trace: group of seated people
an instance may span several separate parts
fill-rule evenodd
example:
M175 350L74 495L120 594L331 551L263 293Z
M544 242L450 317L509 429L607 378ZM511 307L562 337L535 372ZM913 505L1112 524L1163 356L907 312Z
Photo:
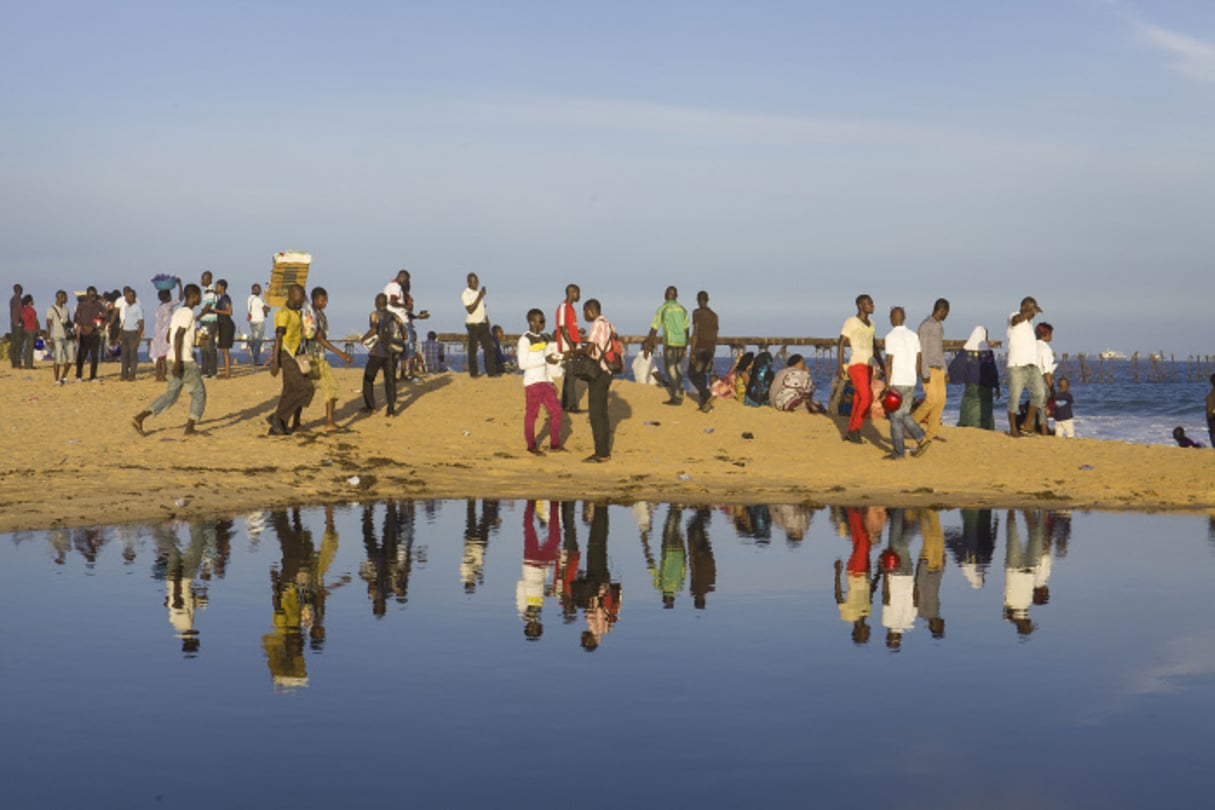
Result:
M770 406L778 410L789 412L805 410L811 413L827 413L826 407L813 399L815 387L810 371L801 354L790 355L784 366L777 371L771 352L744 352L737 356L731 368L723 375L710 375L710 391L716 398L735 399L750 407ZM658 368L655 353L648 357L641 351L633 360L633 375L637 382L665 386L666 382Z

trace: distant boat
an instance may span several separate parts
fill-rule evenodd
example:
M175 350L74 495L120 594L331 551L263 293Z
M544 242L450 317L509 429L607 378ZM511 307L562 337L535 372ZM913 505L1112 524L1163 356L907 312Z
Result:
M1107 349L1100 353L1099 357L1103 360L1123 360L1128 359L1126 354L1111 349Z

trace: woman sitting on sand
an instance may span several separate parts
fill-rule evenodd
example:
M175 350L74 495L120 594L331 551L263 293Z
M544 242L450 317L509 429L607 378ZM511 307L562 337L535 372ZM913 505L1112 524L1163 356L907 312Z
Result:
M727 399L734 398L741 398L745 393L749 378L748 370L754 358L754 352L746 352L736 357L732 366L726 374L713 381L710 387L710 391L714 397Z

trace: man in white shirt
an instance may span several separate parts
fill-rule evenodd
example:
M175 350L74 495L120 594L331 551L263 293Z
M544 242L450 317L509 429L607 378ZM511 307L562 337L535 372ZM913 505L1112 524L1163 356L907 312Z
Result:
M121 380L126 381L136 381L138 348L144 334L144 315L141 303L137 300L135 290L126 286L121 304L117 307L121 336Z
M484 301L487 289L479 285L479 279L475 273L468 273L467 278L468 288L463 292L461 300L466 312L465 322L468 335L466 362L470 376L474 378L479 376L476 351L479 345L484 356L486 374L491 377L500 376L502 372L498 365L488 317L486 311Z
M915 420L911 418L911 406L917 381L921 375L921 349L918 334L904 326L905 316L904 308L895 306L890 312L890 321L893 328L885 338L886 376L889 386L903 398L898 409L889 415L893 452L884 458L891 460L905 459L904 431L918 443L912 455L917 458L924 453L931 443Z
M193 308L199 305L201 300L201 291L198 285L190 284L185 287L185 304L175 311L169 326L171 370L166 391L147 408L132 418L132 425L140 435L144 434L143 423L146 418L161 413L176 402L183 387L188 387L191 397L189 416L185 429L186 436L196 434L195 426L205 411L206 393L199 367L195 362L193 352L195 341L195 319Z
M1037 364L1037 343L1032 322L1034 317L1043 312L1033 297L1027 297L1022 300L1020 309L1009 316L1007 331L1007 363L1009 386L1008 413L1011 437L1019 437L1022 432L1030 433L1038 410L1045 405L1046 394L1044 381ZM1018 425L1017 420L1021 394L1028 387L1030 394L1030 401L1024 424Z
M261 363L261 351L264 339L265 322L270 309L262 297L262 288L260 284L254 283L251 288L251 293L247 300L247 319L250 337L249 347L251 363L255 367L259 367Z

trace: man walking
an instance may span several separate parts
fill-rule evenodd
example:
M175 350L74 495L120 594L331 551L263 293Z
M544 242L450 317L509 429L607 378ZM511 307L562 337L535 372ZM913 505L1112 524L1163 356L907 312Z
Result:
M275 318L275 341L271 365L271 376L278 376L280 369L283 374L282 389L279 403L274 414L269 417L271 435L288 435L293 428L298 428L302 409L310 400L313 393L313 385L300 367L297 357L301 352L303 329L301 308L305 302L306 292L302 285L294 284L289 288L286 306L277 312ZM288 428L288 420L292 420L292 426Z
M712 409L713 403L707 376L712 372L716 353L718 330L718 319L716 313L708 306L709 296L705 290L697 293L697 309L693 310L691 353L689 364L689 376L699 395L699 409L706 413Z
M251 293L247 300L247 318L250 336L249 345L250 358L252 366L256 368L261 366L261 351L264 339L265 324L270 308L262 297L262 288L260 284L254 283L251 288Z
M939 439L938 432L946 399L946 387L948 380L943 343L943 323L951 310L948 299L938 298L934 304L932 313L922 321L917 330L922 356L922 379L926 398L910 416L915 423L924 425L925 436L929 439Z
M848 428L843 440L862 444L860 429L872 403L872 363L875 359L880 367L882 362L881 355L874 348L874 325L870 318L875 309L871 296L862 293L855 299L857 314L847 319L843 325L837 347L837 375L852 382L854 390ZM844 361L844 351L847 346L851 351L847 366Z
M169 328L172 364L166 391L147 408L132 418L132 426L143 436L143 424L146 418L161 413L176 402L183 387L188 388L191 398L189 416L184 433L192 436L196 431L196 423L201 420L206 405L206 394L199 368L194 359L195 320L193 310L201 301L201 290L197 285L189 284L184 288L185 300L184 305L174 311Z
M478 276L470 272L467 276L467 288L462 295L462 302L466 311L465 323L468 335L467 344L467 360L469 375L474 378L479 376L476 352L479 345L484 356L486 374L491 377L500 376L502 372L498 365L484 300L488 289L480 286Z
M105 305L99 298L95 287L90 285L87 289L85 299L79 302L74 317L77 337L76 380L81 381L84 361L87 354L90 362L90 382L96 379L101 340L101 331L107 319Z
M684 382L682 365L686 352L689 334L689 324L686 310L677 300L678 293L676 287L670 285L665 291L664 302L657 311L645 342L645 350L648 354L655 349L658 330L661 326L663 334L663 360L668 382L669 399L663 404L677 406L682 404L684 393Z
M891 460L901 460L905 458L904 432L908 434L918 443L912 456L919 457L928 449L930 441L911 416L911 406L917 378L922 371L922 354L918 336L904 325L905 319L905 309L895 306L890 313L890 322L893 328L885 338L886 357L885 361L887 382L893 391L901 396L901 405L889 415L893 452L884 458Z

